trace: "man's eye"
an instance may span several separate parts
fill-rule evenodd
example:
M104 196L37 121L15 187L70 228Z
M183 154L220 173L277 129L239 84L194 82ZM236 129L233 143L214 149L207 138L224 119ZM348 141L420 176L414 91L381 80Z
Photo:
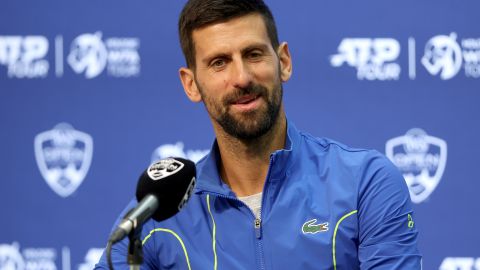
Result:
M249 53L248 56L251 59L256 59L261 57L263 55L259 52L257 51L253 51Z
M221 67L225 65L225 60L221 59L216 59L218 60L214 60L211 65L213 67L217 67L215 68Z

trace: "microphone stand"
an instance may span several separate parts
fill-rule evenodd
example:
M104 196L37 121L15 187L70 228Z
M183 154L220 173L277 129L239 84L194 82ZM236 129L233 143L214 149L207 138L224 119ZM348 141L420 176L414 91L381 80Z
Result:
M128 251L127 262L130 266L130 270L139 270L140 266L143 262L143 254L142 243L140 237L141 232L142 230L142 226L139 226L134 229L130 232L128 236L129 238L129 244Z

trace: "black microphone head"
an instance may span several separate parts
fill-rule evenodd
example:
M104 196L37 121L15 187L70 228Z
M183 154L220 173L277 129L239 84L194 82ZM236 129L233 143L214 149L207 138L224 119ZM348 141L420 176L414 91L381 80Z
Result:
M166 158L158 161L149 166L142 174L137 184L136 197L139 202L146 196L150 194L155 196L158 200L158 207L152 217L157 221L161 221L171 217L177 213L185 204L189 198L193 190L195 183L196 171L194 162L181 158Z

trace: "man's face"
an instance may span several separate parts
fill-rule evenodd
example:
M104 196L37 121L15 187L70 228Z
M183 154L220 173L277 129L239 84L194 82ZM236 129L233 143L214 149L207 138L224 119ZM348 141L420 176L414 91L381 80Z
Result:
M279 58L272 46L262 17L257 14L251 14L220 23L211 25L195 30L192 35L194 41L196 54L196 67L194 71L194 82L204 104L212 120L231 136L241 139L254 139L264 134L271 129L277 118L282 104L282 83Z

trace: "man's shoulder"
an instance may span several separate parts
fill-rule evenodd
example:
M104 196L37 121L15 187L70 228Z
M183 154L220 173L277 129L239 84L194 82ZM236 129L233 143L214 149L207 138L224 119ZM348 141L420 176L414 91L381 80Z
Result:
M355 170L356 168L362 171L367 170L375 170L380 168L384 168L388 170L396 170L391 162L385 155L374 149L361 148L348 146L348 145L326 137L316 137L307 132L299 131L301 142L298 146L301 156L305 156L310 157L314 156L318 158L316 160L328 166L339 167L343 167L349 170Z
M362 160L366 158L382 157L383 155L376 150L372 149L353 147L333 139L326 137L318 137L314 136L307 132L300 131L301 138L303 138L304 147L326 154L341 156L341 157L357 159Z

